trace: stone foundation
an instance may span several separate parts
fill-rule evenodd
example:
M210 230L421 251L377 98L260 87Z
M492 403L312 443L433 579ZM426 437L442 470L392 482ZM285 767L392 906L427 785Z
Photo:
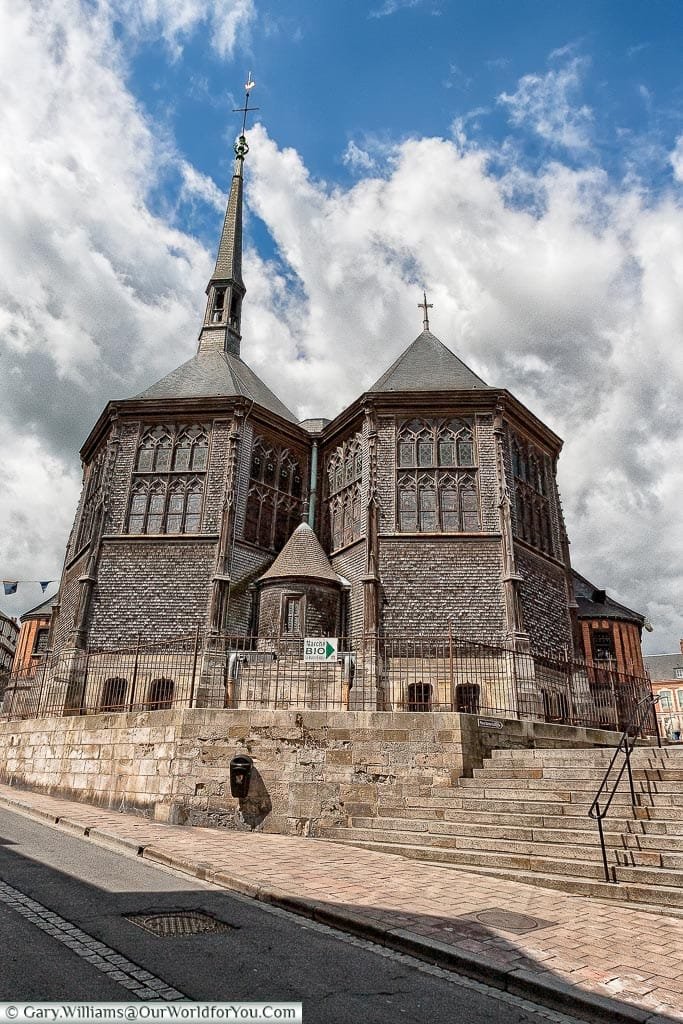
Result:
M460 775L469 775L493 747L584 747L614 745L617 735L606 731L503 719L486 719L449 712L417 713L189 709L53 718L0 723L0 781L121 810L137 810L158 820L295 834L317 834L320 828L347 821L350 815L375 815L380 805L399 805L429 799L433 788L449 787ZM248 797L240 802L230 796L229 761L235 754L249 754L255 762Z

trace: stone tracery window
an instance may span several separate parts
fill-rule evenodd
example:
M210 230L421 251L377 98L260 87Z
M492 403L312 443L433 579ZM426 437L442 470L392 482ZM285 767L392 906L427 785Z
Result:
M302 506L302 473L300 464L295 455L288 449L282 449L262 437L256 436L253 443L249 485L243 534L245 540L264 548L280 550L301 520Z
M515 498L515 534L526 542L550 555L555 554L548 496L551 492L551 469L549 457L513 433L511 440L511 459Z
M424 533L475 532L480 529L479 506L476 476L473 424L467 419L451 418L446 420L428 420L414 419L400 424L397 436L397 518L399 531Z
M327 502L331 549L335 550L353 542L363 536L362 497L362 482L363 459L360 433L339 445L329 456L326 465L326 480Z
M128 521L128 532L140 534L179 534L200 532L203 501L205 475L208 464L208 429L201 424L172 426L162 425L148 428L143 432L139 442L131 492Z
M101 488L106 452L106 448L102 448L93 460L87 470L83 503L76 542L76 550L80 550L91 538L97 505L101 497Z

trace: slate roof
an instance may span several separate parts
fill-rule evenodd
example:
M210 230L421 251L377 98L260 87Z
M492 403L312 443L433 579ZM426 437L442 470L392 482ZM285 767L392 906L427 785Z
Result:
M36 617L48 617L52 615L52 611L53 605L57 599L58 591L51 596L36 606L23 613L20 617L20 621L22 622L29 618Z
M480 378L449 349L428 330L424 330L368 391L376 393L382 392L460 390L489 389L488 385Z
M139 399L161 399L215 397L246 397L262 407L291 422L297 422L296 418L268 387L239 357L222 351L208 350L199 353L135 397Z
M242 202L243 182L239 159L237 165L238 169L233 176L217 256L215 267L211 280L233 280L244 287L242 276Z
M608 596L605 591L598 588L588 580L573 570L574 589L578 607L578 618L602 618L633 622L642 627L646 618L641 614L618 603Z
M267 571L261 576L260 581L291 577L314 578L340 584L341 580L332 567L328 557L324 551L311 527L306 523L301 523L295 530L285 546Z
M647 669L653 682L665 681L669 681L683 687L683 679L677 679L675 675L675 669L683 669L683 654L675 654L648 656L644 658L644 662Z

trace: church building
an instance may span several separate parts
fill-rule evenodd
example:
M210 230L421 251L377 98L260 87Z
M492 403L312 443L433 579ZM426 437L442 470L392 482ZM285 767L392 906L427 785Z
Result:
M248 365L249 341L240 332L246 289L242 272L242 217L246 139L243 133L236 142L234 172L196 354L135 397L109 402L82 447L83 488L68 546L50 640L51 651L111 650L192 635L274 637L339 636L351 651L363 638L450 635L463 639L566 654L579 646L572 576L556 475L562 440L506 389L487 384L432 332L426 296L421 304L423 329L376 381L335 417L301 421Z

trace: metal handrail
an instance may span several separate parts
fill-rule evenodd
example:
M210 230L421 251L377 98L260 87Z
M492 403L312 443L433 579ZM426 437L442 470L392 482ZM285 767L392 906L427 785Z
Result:
M602 822L609 810L616 792L625 770L627 770L632 803L636 805L636 800L631 763L631 754L646 719L659 701L659 696L651 693L638 702L631 717L626 726L591 806L588 811L588 816L597 821L606 882L617 882L610 875ZM617 774L606 802L601 809L600 801L610 778L611 773L620 752L626 755ZM661 738L657 727L657 736L658 746L661 747Z

